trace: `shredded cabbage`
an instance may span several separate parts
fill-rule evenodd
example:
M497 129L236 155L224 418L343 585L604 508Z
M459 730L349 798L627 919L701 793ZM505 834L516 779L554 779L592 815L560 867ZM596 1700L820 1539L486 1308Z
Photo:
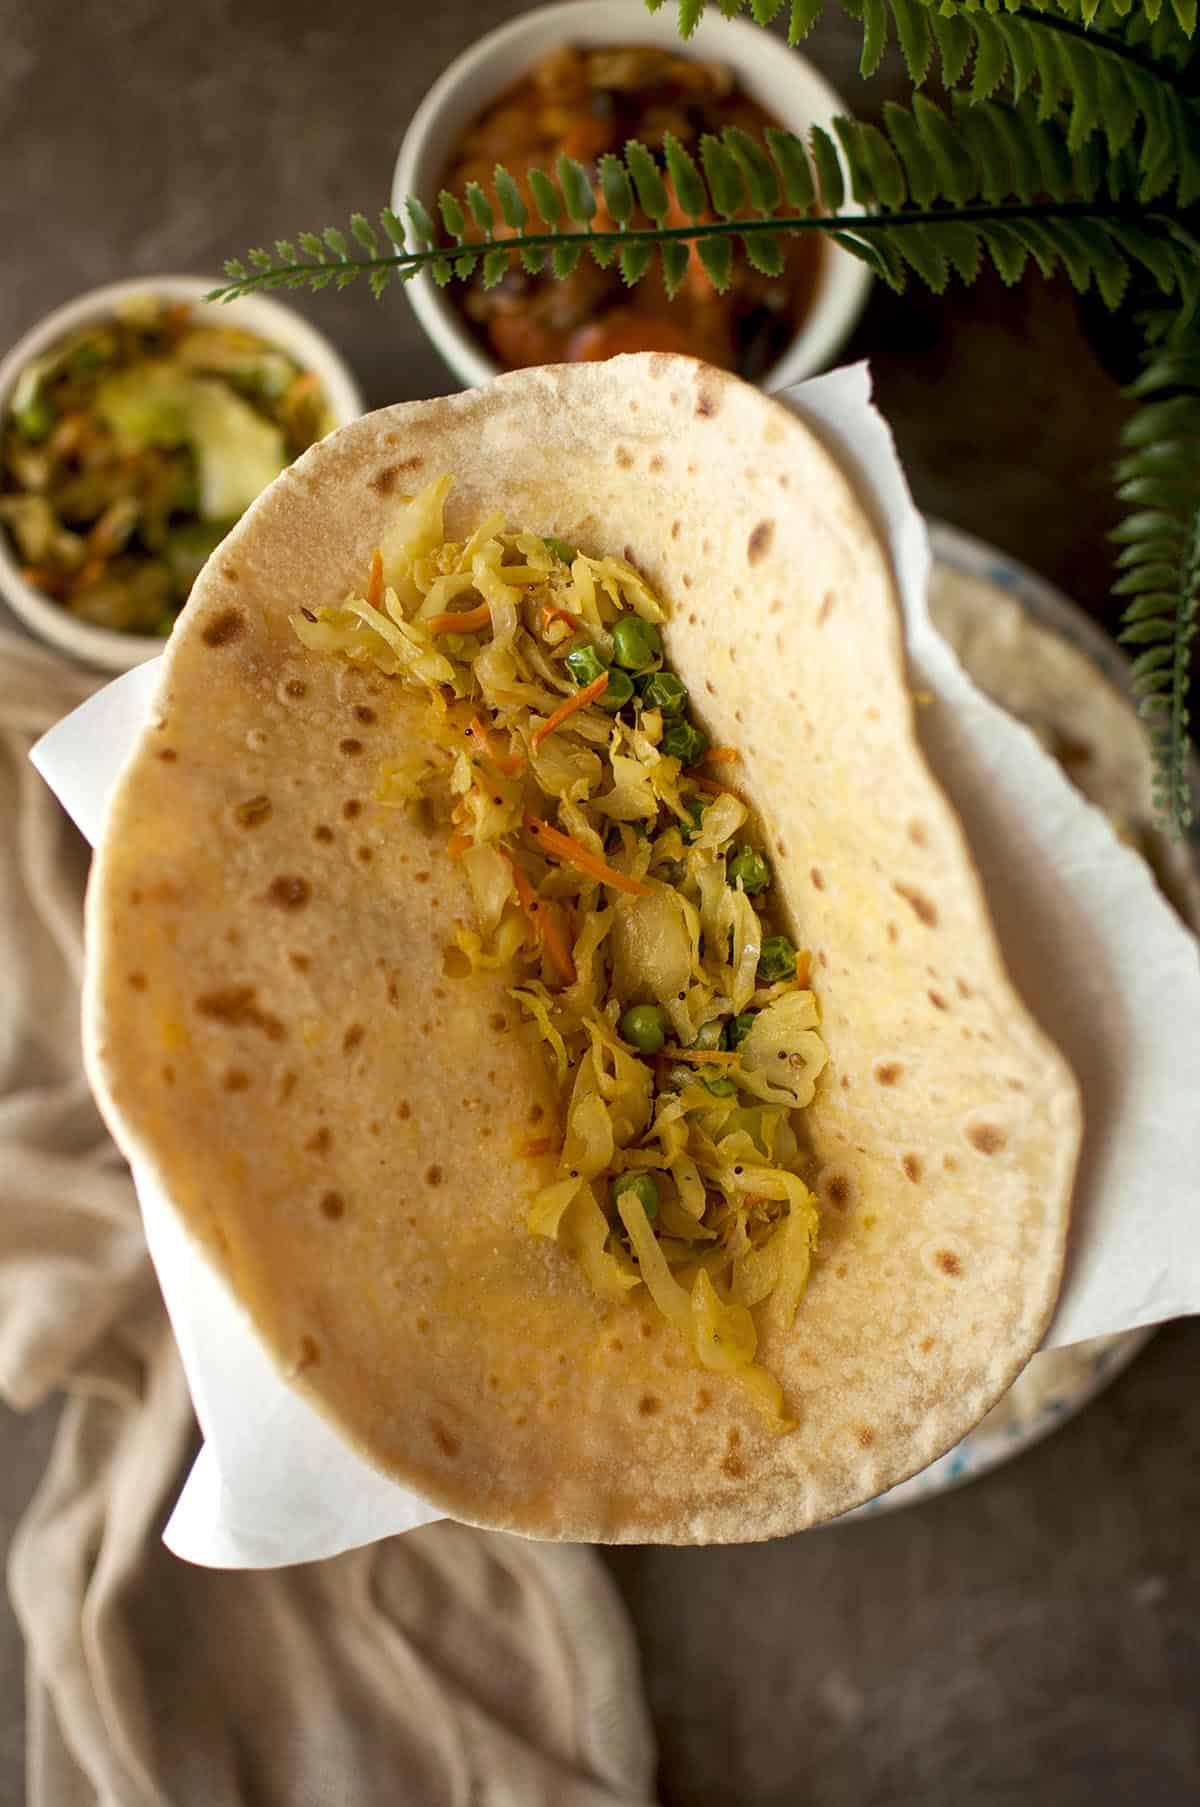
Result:
M446 972L501 972L535 1039L544 1046L562 1094L561 1133L530 1144L530 1153L557 1154L557 1173L528 1203L529 1232L558 1241L598 1297L616 1307L643 1289L700 1365L747 1388L773 1431L791 1429L779 1383L757 1360L760 1328L788 1330L802 1301L819 1226L803 1117L827 1059L805 957L767 964L763 939L781 940L770 892L744 890L747 848L767 863L745 800L663 748L679 715L679 684L655 687L664 605L625 558L594 556L486 514L464 542L444 538L445 477L403 503L380 545L383 581L292 617L297 638L313 653L365 665L420 689L427 701L426 729L393 749L376 774L373 799L389 808L424 806L435 820L450 813L450 846L470 893L472 920L454 922ZM646 649L633 679L616 659L632 645Z

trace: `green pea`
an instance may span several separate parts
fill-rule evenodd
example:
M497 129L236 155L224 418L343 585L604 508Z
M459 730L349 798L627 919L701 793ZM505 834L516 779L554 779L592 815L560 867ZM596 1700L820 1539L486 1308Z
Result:
M662 637L656 625L636 615L627 615L621 617L613 626L612 632L615 662L630 672L644 672L662 653Z
M665 1013L656 1005L635 1005L624 1012L619 1021L618 1030L621 1037L643 1054L656 1054L665 1044L667 1026Z
M576 549L560 539L552 536L545 536L543 542L549 551L558 559L568 565L572 565L577 555Z
M660 751L665 755L678 758L685 767L693 766L703 758L708 748L708 737L686 721L672 721L665 730L660 743Z
M745 893L753 895L767 890L772 882L772 875L767 861L754 849L748 846L739 846L730 860L727 869L728 882L735 888L739 885Z
M698 1029L692 1046L698 1049L707 1051L716 1050L721 1047L722 1035L722 1025L719 1020L714 1019L702 1024Z
M616 667L609 667L608 672L608 682L605 688L595 699L596 705L610 713L615 713L629 702L634 693L632 681L626 672Z
M692 799L684 802L686 820L679 822L681 837L685 844L691 844L701 830L705 805L698 799Z
M736 1016L726 1022L724 1028L724 1046L729 1050L736 1050L745 1041L753 1026L756 1013L748 1012Z
M639 679L638 687L644 706L648 708L658 708L665 718L677 718L685 712L689 700L687 688L678 677L668 671L656 671Z
M736 1095L737 1088L735 1082L727 1076L721 1075L716 1077L704 1078L702 1082L707 1090L716 1097L728 1097Z
M565 664L572 677L580 688L600 677L607 668L597 648L590 641L582 640L576 643L566 655Z
M760 981L770 984L795 975L796 967L796 949L791 940L784 935L771 935L763 938L757 969L757 976Z
M658 1187L652 1175L647 1172L627 1172L617 1177L611 1184L610 1199L615 1209L621 1195L628 1193L637 1197L641 1203L648 1219L652 1221L657 1218L659 1207Z

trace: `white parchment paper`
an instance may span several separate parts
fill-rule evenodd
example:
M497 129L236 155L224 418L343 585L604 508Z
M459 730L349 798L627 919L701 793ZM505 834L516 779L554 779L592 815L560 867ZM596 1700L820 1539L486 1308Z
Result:
M1031 734L977 691L929 619L925 600L931 558L924 525L912 502L887 425L871 404L869 370L858 364L799 385L783 398L813 425L853 478L890 547L904 611L914 683L932 695L919 720L927 755L964 821L984 878L1007 962L1031 1009L1071 1062L1083 1087L1087 1127L1064 1287L1047 1346L1056 1346L1200 1311L1200 950L1161 897L1142 858L1118 844L1104 816L1081 798ZM245 1316L159 1191L135 1169L149 1246L177 1338L205 1442L164 1534L169 1547L192 1562L224 1567L264 1567L320 1558L426 1523L441 1514L370 1467L279 1373ZM153 663L121 677L51 730L34 749L33 760L91 843L101 835L108 797L147 715L157 679Z

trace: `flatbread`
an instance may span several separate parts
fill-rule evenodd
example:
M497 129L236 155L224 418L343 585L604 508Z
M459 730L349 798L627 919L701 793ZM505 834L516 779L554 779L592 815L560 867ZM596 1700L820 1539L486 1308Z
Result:
M460 1519L541 1537L606 1541L736 1542L790 1532L848 1509L925 1465L980 1419L1038 1345L1058 1290L1081 1129L1077 1086L1006 978L963 832L918 752L888 558L842 473L808 429L753 389L694 361L660 355L510 374L483 390L380 411L331 436L272 484L208 565L168 649L154 715L120 782L89 890L85 1040L91 1077L118 1142L153 1174L245 1307L285 1373L375 1464ZM762 817L794 938L811 952L830 1060L807 1118L821 1164L822 1236L812 1281L791 1332L763 1331L759 1357L781 1380L799 1430L774 1438L743 1389L695 1366L652 1306L603 1304L556 1244L528 1235L524 1211L552 1161L520 1152L558 1110L546 1061L498 977L450 978L442 963L453 920L471 913L463 878L436 835L370 801L376 771L424 707L405 686L304 651L288 613L338 601L362 576L403 495L443 472L453 475L447 529L461 535L490 507L518 525L635 561L672 609L666 648L713 740L739 747L744 788Z

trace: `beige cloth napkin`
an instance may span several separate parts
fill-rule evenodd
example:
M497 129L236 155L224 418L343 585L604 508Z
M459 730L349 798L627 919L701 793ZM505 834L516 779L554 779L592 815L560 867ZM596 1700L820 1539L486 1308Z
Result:
M598 1558L584 1547L538 1545L445 1522L321 1563L270 1572L227 1573L191 1568L167 1552L158 1536L196 1442L191 1405L143 1241L133 1186L91 1103L77 1048L85 848L27 759L33 740L98 684L16 637L0 633L0 1395L19 1410L62 1388L69 1393L49 1469L13 1543L8 1584L28 1645L30 1807L545 1807L602 1807L650 1800L653 1748L630 1627Z

